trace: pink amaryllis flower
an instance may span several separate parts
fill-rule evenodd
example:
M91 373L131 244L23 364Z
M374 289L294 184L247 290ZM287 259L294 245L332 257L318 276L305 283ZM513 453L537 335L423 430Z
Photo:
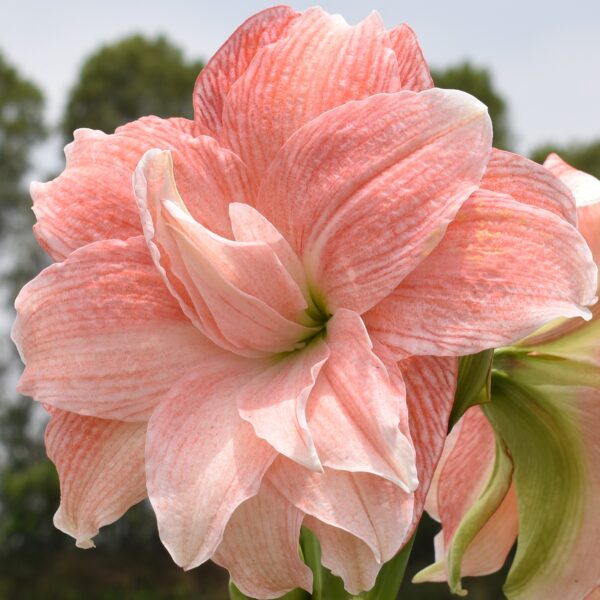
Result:
M62 499L54 522L86 548L97 531L147 495L156 514L161 539L179 565L190 569L211 558L228 569L243 593L269 599L296 587L311 589L311 573L297 555L298 534L302 523L319 537L323 564L342 577L352 593L371 588L380 566L401 548L419 520L432 471L442 448L455 387L457 356L515 340L556 316L586 315L595 291L596 271L562 189L520 158L498 153L490 163L491 125L484 105L465 93L435 89L413 33L404 25L386 33L377 14L354 27L315 8L299 14L284 6L258 13L239 28L201 72L194 92L195 120L145 118L117 129L113 135L80 129L67 149L67 169L53 182L32 185L37 237L56 262L23 289L18 299L14 337L26 365L19 389L45 404L53 413L45 439L60 476Z
M461 593L460 577L488 574L500 569L517 538L517 550L504 590L509 599L542 600L549 598L576 600L597 598L600 591L600 556L597 551L600 523L597 504L600 493L600 315L596 304L592 307L593 319L588 322L578 318L555 321L514 346L497 351L494 363L491 403L469 409L449 435L428 496L427 509L443 526L436 539L436 563L419 574L416 581L448 581L453 591ZM556 155L550 155L544 165L570 188L576 202L580 229L589 244L596 262L600 263L600 181L590 175L574 169Z

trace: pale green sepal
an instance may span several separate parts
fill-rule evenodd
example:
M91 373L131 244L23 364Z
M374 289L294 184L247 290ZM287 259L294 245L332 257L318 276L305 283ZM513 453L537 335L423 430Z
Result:
M459 364L456 393L449 421L449 431L471 406L490 401L490 380L494 351L490 349L476 354L460 357Z
M595 365L563 359L559 357L541 354L502 352L497 354L494 360L494 370L507 374L512 381L528 386L545 386L549 385L568 386L586 386L600 390L600 370Z
M416 535L416 532L399 552L389 561L384 564L377 577L374 587L370 590L357 597L366 600L395 600L400 589Z
M507 494L511 484L514 465L499 441L496 446L496 455L494 467L487 485L480 497L464 516L452 539L447 558L447 570L449 587L452 593L463 596L467 593L461 586L461 567L463 558L469 546L480 531L497 510Z
M310 600L311 597L309 593L304 590L298 588L289 592L283 596L277 600ZM229 585L229 596L230 600L254 600L254 599L244 594L237 588L232 580L230 580Z
M412 579L412 582L417 584L422 583L427 583L434 580L439 576L444 576L446 579L446 564L443 560L439 562L436 562L426 567L420 571L415 574Z
M585 486L585 468L583 448L572 406L557 394L553 395L551 385L545 389L531 387L511 379L500 373L492 373L493 401L482 408L497 434L505 443L514 466L513 478L515 483L519 516L519 534L517 551L504 588L505 593L509 599L526 600L536 581L558 577L569 555L571 546L581 526Z

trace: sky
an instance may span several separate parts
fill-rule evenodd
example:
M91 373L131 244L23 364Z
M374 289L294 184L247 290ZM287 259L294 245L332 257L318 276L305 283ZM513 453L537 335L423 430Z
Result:
M492 70L497 87L509 101L511 126L517 136L518 150L526 152L536 145L550 140L558 142L582 141L600 137L600 46L598 39L600 4L598 0L545 1L507 0L503 2L480 0L393 1L385 0L355 1L321 0L321 5L330 12L342 13L349 23L357 23L373 9L380 13L388 28L405 21L416 31L428 62L440 68L467 59ZM101 45L135 32L151 35L164 34L182 48L187 57L208 59L244 18L272 4L264 1L186 0L55 0L51 2L28 0L0 0L0 48L11 62L43 89L47 98L47 117L50 124L57 121L64 107L66 96L84 59ZM51 168L60 155L57 149L46 148L38 152L38 169ZM299 11L315 3L298 1L291 4Z

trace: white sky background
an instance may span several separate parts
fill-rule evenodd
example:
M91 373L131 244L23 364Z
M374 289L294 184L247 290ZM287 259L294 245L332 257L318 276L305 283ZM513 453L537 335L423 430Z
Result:
M511 123L520 151L524 152L545 141L587 140L600 137L600 0L542 1L431 0L418 2L381 0L359 1L321 0L320 4L330 12L340 12L351 23L356 23L374 9L381 13L387 28L406 21L417 32L427 59L433 66L446 66L468 58L478 64L491 68L498 88L509 102ZM60 117L68 89L73 83L84 58L103 44L135 32L152 35L162 33L182 48L188 58L208 58L246 17L272 3L267 1L142 0L51 0L0 0L0 48L11 62L43 89L47 98L47 117L51 124ZM58 166L60 154L54 146L38 152L36 175ZM314 3L297 0L291 4L298 9L304 9Z

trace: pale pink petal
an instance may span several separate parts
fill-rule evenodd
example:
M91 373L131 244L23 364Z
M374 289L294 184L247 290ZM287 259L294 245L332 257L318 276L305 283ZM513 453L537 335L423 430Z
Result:
M322 468L306 418L306 406L309 395L322 368L330 353L327 345L322 339L313 341L305 348L274 359L271 365L253 379L240 390L237 399L241 417L251 423L258 437L266 440L279 452L309 469L320 471Z
M13 336L26 367L19 384L19 391L44 403L80 414L131 421L146 420L153 409L174 383L190 369L206 358L220 352L185 317L165 287L150 258L144 239L140 236L126 241L110 240L95 243L74 252L62 263L54 264L23 288L16 302L17 316Z
M410 431L416 452L417 470L419 481L419 486L414 494L414 503L412 524L407 536L411 536L421 518L428 491L444 446L450 413L454 402L458 369L458 359L451 357L416 356L399 362L405 383L410 425Z
M515 543L518 531L518 519L517 500L514 485L512 485L498 508L474 538L464 555L461 565L461 573L463 577L486 575L500 570L505 563L508 555Z
M494 149L481 184L482 189L497 192L511 196L518 201L551 211L564 219L573 225L577 225L577 216L575 204L575 200L568 187L547 169L538 164L520 155L505 151Z
M516 540L518 531L518 515L516 493L512 485L498 508L475 536L462 558L461 565L461 577L468 577L480 576L490 574L500 570L505 563L508 555ZM448 549L444 541L444 529L434 538L436 568L417 575L415 582L447 582L447 577L445 565Z
M237 242L222 237L212 232L192 217L179 195L174 179L169 152L148 151L135 173L135 188L142 217L144 231L155 263L172 292L178 297L185 312L206 335L223 348L242 354L289 351L302 340L314 334L314 330L298 323L308 304L297 284L281 263L272 247L263 242Z
M247 19L225 42L201 71L196 81L193 98L194 102L195 119L200 129L217 138L221 134L223 106L231 87L246 70L259 49L276 41L284 35L290 24L299 15L289 6L275 6L262 11Z
M549 155L544 163L544 167L549 170L565 184L570 189L574 196L578 207L586 206L600 202L600 181L592 175L576 169L564 161L556 154L553 153Z
M124 239L141 234L140 220L131 184L132 173L144 152L153 147L171 149L180 188L186 195L189 209L196 218L218 232L228 233L227 204L233 199L246 200L251 194L243 165L232 153L222 149L210 138L195 138L195 123L184 119L160 119L156 117L147 117L118 128L111 136L98 131L82 129L75 132L75 141L66 148L67 164L61 175L48 183L32 183L31 190L37 222L33 228L40 243L54 259L61 260L74 250L91 242L106 239Z
M480 190L466 202L437 248L393 293L365 316L368 328L376 337L392 348L398 357L410 354L471 354L487 348L499 347L518 340L545 323L559 316L589 318L590 313L586 306L595 301L597 271L590 252L578 231L562 219L547 211L522 203L498 193Z
M315 296L320 298L331 313L341 306L362 313L384 297L433 250L463 202L477 188L487 162L491 141L491 126L485 107L472 97L461 92L435 89L417 94L409 91L375 96L363 101L349 103L320 116L301 129L290 139L272 164L259 192L257 207L301 255Z
M76 539L77 547L88 548L95 546L90 539L98 534L100 528L117 520L132 506L146 497L146 489L144 465L144 451L146 431L146 423L127 423L80 416L73 413L58 411L53 414L47 429L45 439L48 456L54 462L59 476L61 492L61 504L54 518L55 526Z
M447 439L442 458L438 464L427 502L428 508L434 506L433 516L441 522L443 529L436 538L436 562L443 566L452 541L463 518L481 496L489 482L494 466L496 455L496 436L487 419L479 407L471 407L455 426ZM497 571L502 567L515 541L518 529L518 518L515 492L512 486L492 516L472 540L461 561L461 573L462 577L484 575ZM444 567L421 576L418 581L446 581L446 573Z
M278 598L294 588L301 588L312 592L312 572L302 561L299 554L299 535L304 515L284 498L266 479L262 484L258 494L242 503L233 514L226 527L222 541L213 557L214 561L227 569L239 589L245 594L253 598L265 599Z
M591 249L596 264L600 264L600 180L587 173L578 170L572 167L555 154L550 154L543 165L557 176L571 191L575 198L579 220L579 228Z
M389 33L390 41L397 58L401 84L403 89L409 89L417 92L434 87L429 68L426 62L414 31L407 24L402 24L392 29Z
M369 590L373 587L382 564L376 559L372 551L363 541L342 529L331 526L315 518L307 516L304 521L304 526L310 529L319 539L321 550L321 560L322 564L343 580L345 589L351 594L359 594L364 591Z
M262 361L242 358L229 353L224 357L198 364L189 375L178 383L154 412L149 422L146 452L146 466L148 494L157 517L160 537L176 563L186 569L194 568L209 559L222 541L224 530L236 508L243 502L258 492L263 474L276 456L276 452L265 442L256 436L250 424L239 417L235 397L240 387L264 368Z
M307 281L301 261L287 241L275 227L262 215L250 205L241 203L230 203L229 210L233 234L236 240L242 242L254 242L258 241L268 244L273 250L281 263L297 284L309 303L312 302L309 294Z
M407 538L407 533L412 524L413 510L413 496L403 491L396 485L379 477L366 473L353 473L326 468L323 473L313 473L281 456L268 471L267 477L286 498L303 512L314 517L324 523L342 530L360 539L366 544L376 561L384 562L393 557ZM337 552L344 553L341 547Z
M487 484L493 469L496 453L496 439L495 434L487 419L479 407L473 407L466 412L451 434L457 437L449 442L453 450L445 457L445 461L439 463L437 468L438 474L436 488L431 488L430 493L436 493L439 518L443 525L444 540L447 547L463 517L480 496Z
M341 309L328 321L326 340L332 354L322 368L308 401L308 422L323 466L355 472L368 472L390 480L409 492L417 486L414 451L410 438L400 428L400 417L405 401L403 384L391 381L388 371L381 360L372 350L372 344L362 321L356 313Z
M393 92L400 89L396 57L387 44L387 36L380 18L374 13L357 26L349 26L340 15L330 16L319 8L310 8L291 24L284 38L259 50L242 77L232 86L225 102L223 117L223 135L229 145L244 161L258 182L279 149L294 131L323 112L352 100L364 98L382 92Z

